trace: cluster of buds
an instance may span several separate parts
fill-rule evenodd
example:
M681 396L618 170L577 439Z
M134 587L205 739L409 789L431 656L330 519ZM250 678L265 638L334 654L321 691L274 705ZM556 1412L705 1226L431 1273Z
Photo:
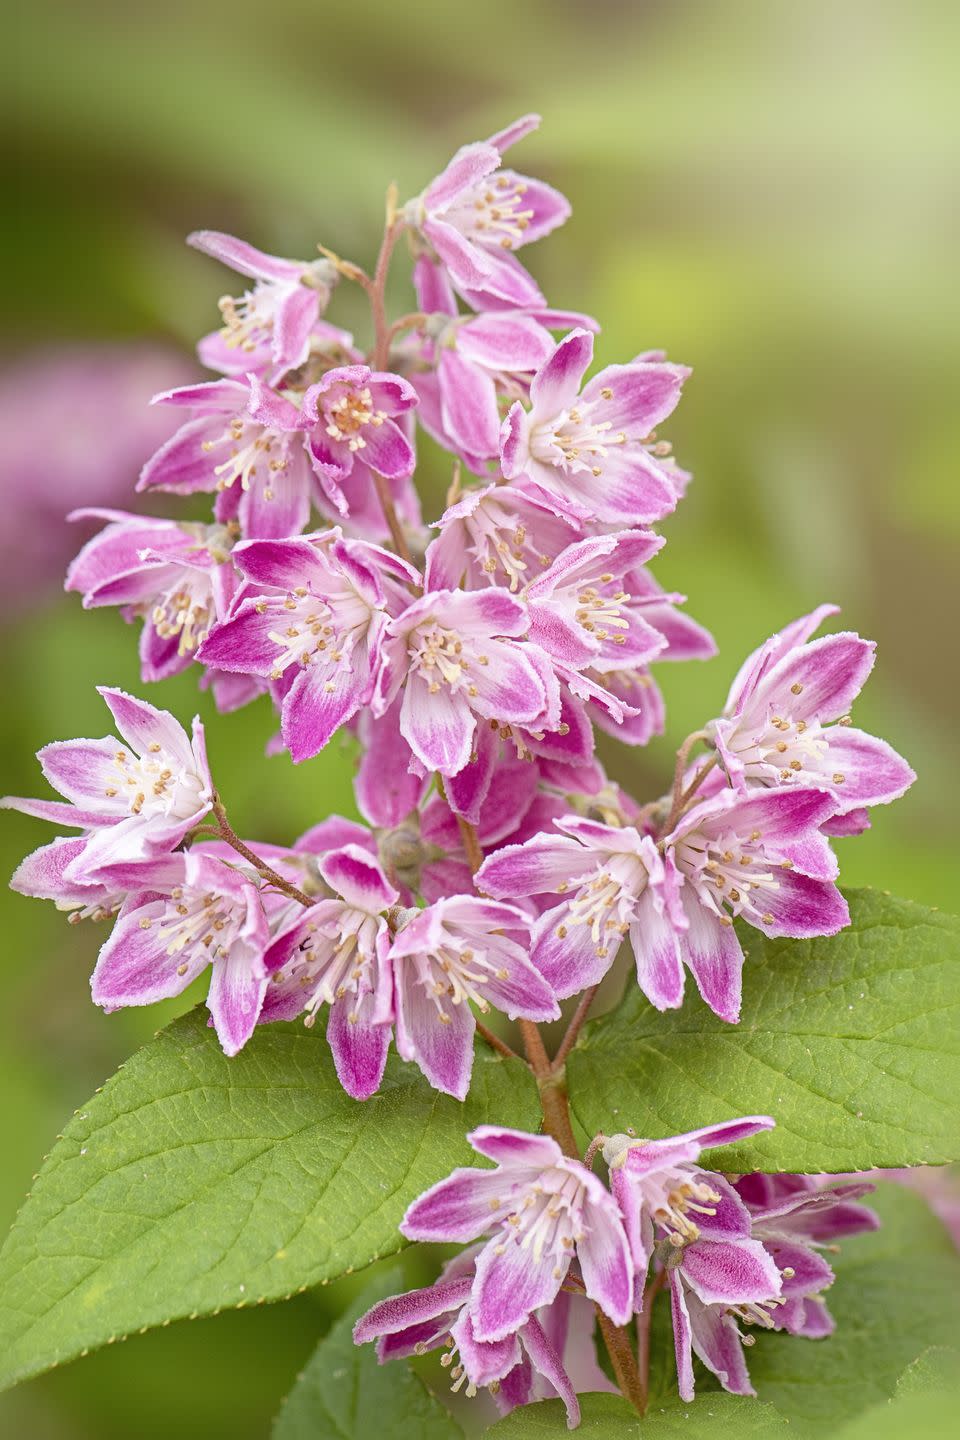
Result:
M237 837L212 782L198 720L190 738L171 714L116 690L102 690L119 734L46 745L39 760L62 801L9 798L1 803L73 830L27 857L11 883L82 918L117 918L92 975L93 1000L107 1011L178 994L208 968L210 1016L223 1050L234 1055L264 1022L326 1014L326 1033L341 1085L358 1102L378 1091L391 1042L437 1089L463 1100L469 1090L476 1031L506 1049L478 1017L493 1009L526 1027L561 1016L560 1001L589 994L628 943L641 989L658 1010L680 1007L688 970L705 1002L730 1025L739 1021L743 959L735 919L772 937L830 936L849 922L829 837L863 831L870 807L902 795L914 775L894 749L852 726L849 711L873 664L873 645L848 631L812 639L830 605L788 625L743 662L724 711L684 742L669 793L643 803L609 777L594 751L597 730L641 746L665 726L654 665L712 656L715 644L650 569L665 540L654 528L676 508L690 480L661 436L690 371L653 349L592 374L594 319L550 306L515 252L565 221L570 206L552 187L503 167L504 153L539 123L528 116L485 142L464 146L422 194L400 206L392 194L375 274L330 254L304 263L275 257L222 233L197 232L190 243L253 281L246 294L221 300L222 327L199 342L200 357L219 377L155 397L190 417L142 467L140 491L215 497L208 523L89 509L107 523L70 565L66 587L140 622L142 680L153 683L195 665L222 713L267 696L280 718L276 749L303 763L348 731L361 751L354 789L362 823L330 815L286 848ZM642 1145L622 1137L605 1145L613 1193L553 1141L484 1127L472 1141L502 1169L454 1176L411 1208L404 1233L429 1240L494 1236L406 1306L390 1300L361 1325L388 1357L452 1334L469 1386L496 1385L505 1404L554 1390L576 1406L564 1354L589 1317L584 1294L621 1327L642 1302L642 1275L652 1263L673 1294L682 1393L691 1393L690 1346L731 1389L748 1389L733 1316L812 1334L828 1325L817 1296L830 1275L806 1244L853 1215L846 1198L796 1182L706 1178L694 1165L706 1133ZM425 525L415 479L419 426L455 458L455 478L444 514ZM369 295L374 336L368 352L325 317L339 283L356 283ZM387 271L401 239L408 245L416 309L390 322L385 307ZM737 1267L729 1285L710 1268L720 1254Z

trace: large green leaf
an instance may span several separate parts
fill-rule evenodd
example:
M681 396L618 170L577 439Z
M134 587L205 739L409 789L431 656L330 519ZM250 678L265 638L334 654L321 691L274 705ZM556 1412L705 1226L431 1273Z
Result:
M752 1399L714 1393L689 1406L676 1399L662 1404L653 1404L642 1419L620 1395L590 1394L581 1397L582 1423L576 1434L578 1439L594 1436L609 1440L641 1440L649 1434L663 1440L684 1436L691 1440L701 1436L706 1440L766 1440L767 1436L787 1440L790 1430L785 1420L769 1406ZM564 1409L559 1401L548 1401L517 1409L488 1432L498 1440L552 1440L566 1433Z
M373 1345L355 1346L351 1332L355 1320L379 1299L405 1288L400 1271L395 1270L367 1286L318 1346L292 1390L274 1424L272 1440L371 1440L414 1440L461 1440L464 1434L449 1412L434 1398L408 1364L401 1361L380 1366Z
M841 1171L942 1162L960 1157L960 1132L954 1099L960 1087L960 1035L956 1022L960 996L960 919L867 890L850 895L852 926L834 938L809 941L766 941L756 931L741 931L749 957L744 968L742 1020L736 1027L719 1020L690 992L682 1010L659 1014L633 986L622 1007L588 1026L567 1064L573 1114L585 1134L634 1127L640 1135L663 1136L743 1114L768 1113L777 1119L776 1130L724 1153L724 1168L802 1171Z
M432 1091L416 1069L392 1059L380 1094L362 1105L349 1099L339 1087L324 1038L297 1025L263 1027L238 1057L226 1059L200 1010L175 1023L135 1055L72 1120L43 1167L0 1256L0 1387L35 1374L133 1331L179 1318L281 1298L349 1272L401 1248L397 1224L411 1198L470 1155L464 1132L487 1118L535 1130L539 1113L534 1083L523 1066L478 1051L470 1100L465 1105Z
M873 1201L883 1223L880 1230L844 1241L839 1255L829 1257L838 1277L827 1298L836 1326L834 1334L823 1341L810 1341L782 1334L760 1334L747 1359L757 1394L791 1419L794 1434L824 1435L824 1426L839 1424L892 1397L905 1370L933 1346L956 1346L960 1340L960 1261L948 1236L919 1195L892 1183L879 1187Z

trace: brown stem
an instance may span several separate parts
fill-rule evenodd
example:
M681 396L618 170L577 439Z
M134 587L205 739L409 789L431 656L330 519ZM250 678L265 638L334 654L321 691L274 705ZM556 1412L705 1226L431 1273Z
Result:
M599 983L588 988L582 996L571 1018L552 1063L552 1068L557 1071L562 1067L577 1039L599 987Z
M594 1305L600 1329L620 1390L640 1414L644 1413L646 1406L646 1395L642 1386L628 1335L626 1329L615 1326L599 1307Z
M637 1319L637 1367L642 1395L642 1406L641 1413L645 1412L648 1403L649 1387L650 1335L653 1302L666 1281L666 1270L660 1270L644 1291L641 1311Z
M385 293L391 257L397 241L405 228L405 223L388 214L388 218L373 278L368 291L374 327L374 346L372 354L372 369L383 370L388 362L389 352L390 327L386 318Z
M405 330L419 327L425 323L427 316L421 312L411 312L400 317L389 326L387 337L388 346L398 334Z
M467 859L472 874L475 875L485 859L475 827L462 816L457 813L456 818Z
M302 891L286 880L275 870L253 852L234 832L228 821L225 809L219 797L215 797L212 808L218 822L220 837L253 866L274 887L307 908L313 905L314 901Z
M671 830L681 811L683 800L683 780L686 764L691 752L698 743L707 738L706 732L701 730L688 735L677 751L675 769L672 787L670 813L661 833L668 834Z
M515 1051L493 1031L477 1018L475 1021L477 1032L491 1048L507 1058L519 1059Z
M689 801L700 787L707 774L718 764L718 758L715 754L707 760L695 774L692 780L683 792L680 798L680 810L684 809Z

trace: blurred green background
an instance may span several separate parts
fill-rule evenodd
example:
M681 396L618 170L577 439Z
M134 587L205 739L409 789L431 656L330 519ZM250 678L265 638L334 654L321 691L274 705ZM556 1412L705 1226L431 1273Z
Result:
M69 444L95 477L97 433L72 429L81 391L39 367L2 403L34 351L90 342L162 342L163 385L192 376L191 343L214 323L227 272L182 246L184 233L199 226L231 230L276 253L309 256L318 241L369 266L375 253L386 185L395 178L403 198L419 190L457 146L536 108L545 122L515 160L558 184L574 202L573 222L526 256L552 302L597 314L604 362L659 345L696 370L668 434L697 481L675 518L657 572L717 634L722 656L705 666L661 667L670 734L644 752L619 753L615 772L644 797L662 790L678 738L719 708L742 654L787 620L826 598L843 605L845 622L879 641L879 666L856 717L905 751L921 777L905 801L876 815L872 833L840 845L844 879L955 907L948 796L958 694L952 581L960 532L957 286L959 9L948 1L628 0L488 0L481 6L285 0L169 0L160 8L102 0L36 0L13 13L2 60L0 141L9 163L4 254L6 339L0 388L4 556L3 619L2 791L41 792L33 751L45 740L105 731L96 682L138 687L135 636L112 611L87 613L60 591L63 558L72 552L60 512L91 498L70 485ZM50 1376L2 1402L0 1430L45 1440L108 1440L184 1433L259 1437L336 1301L326 1297L159 1331ZM98 937L36 902L5 894L1 1083L6 1102L0 1208L7 1222L66 1116L180 1005L104 1018L89 1006L87 983ZM265 703L220 720L201 696L215 774L239 830L284 842L334 808L351 813L350 754L338 748L302 769L260 756L274 725ZM37 822L6 816L0 869L48 836ZM186 720L198 705L193 674L150 694ZM331 317L363 327L352 297L339 293ZM435 494L448 471L426 446ZM395 303L407 310L411 297L398 274Z

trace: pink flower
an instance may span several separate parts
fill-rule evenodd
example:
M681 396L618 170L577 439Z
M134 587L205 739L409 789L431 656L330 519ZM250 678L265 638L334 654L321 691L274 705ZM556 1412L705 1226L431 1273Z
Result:
M425 560L426 585L430 589L457 588L463 581L470 590L498 584L515 592L544 570L579 533L567 518L558 514L545 502L508 486L493 486L469 491L447 509L437 524L440 532L427 549Z
M322 257L310 262L292 261L269 255L236 238L216 231L192 232L187 243L221 261L229 267L256 280L256 286L237 300L227 296L218 301L225 327L200 343L200 358L212 368L230 373L260 370L266 362L283 371L302 365L309 355L311 338L339 276L332 262ZM232 364L232 352L240 353Z
M83 547L69 568L64 588L82 592L84 609L118 604L127 622L139 617L145 620L140 642L141 672L144 681L157 681L186 669L217 619L225 615L238 582L228 556L233 539L225 527L183 523L113 511L86 509L72 512L68 519L100 518L111 522Z
M434 1087L463 1101L468 1093L473 1062L475 1024L471 1003L483 1014L493 1007L511 1017L542 1021L560 1018L560 1010L550 987L526 957L527 918L514 908L470 896L449 896L418 912L412 912L390 945L388 962L393 980L393 1004L384 1004L378 1018L388 1022L395 1017L397 1049L403 1059L416 1062Z
M399 480L412 475L416 457L407 435L392 417L403 414L417 404L417 394L409 382L394 374L374 372L364 365L351 365L328 370L317 384L311 386L304 395L303 412L317 427L310 440L312 462L329 495L335 497L343 481L350 475L357 459L390 480ZM345 514L346 504L337 507Z
M458 774L470 762L478 720L499 720L508 724L531 724L543 718L550 709L552 673L547 673L546 658L531 646L518 643L529 627L525 606L501 589L488 589L480 592L430 591L387 624L382 648L383 662L373 703L374 715L383 715L403 687L398 729L423 767L446 776Z
M722 762L733 785L817 785L833 794L836 814L843 818L875 804L887 803L901 796L916 778L911 767L884 741L852 727L848 711L870 673L874 662L874 644L849 631L809 640L824 618L838 610L827 604L788 626L748 657L734 681L723 716L710 727Z
M251 372L245 380L225 379L167 391L155 397L155 403L189 407L196 413L143 467L137 490L161 489L179 494L218 491L216 514L221 522L237 518L245 536L279 539L301 531L308 521L314 489L327 478L313 463L308 440L316 419L299 408L290 396L270 389ZM333 499L337 490L326 481Z
M318 754L336 730L370 702L389 616L402 611L409 597L406 585L417 583L419 575L396 556L364 542L344 539L338 528L318 536L240 544L234 552L235 563L259 593L240 600L232 617L212 632L199 650L202 661L217 668L286 682L280 713L283 738L296 762Z
M146 862L108 868L107 877L128 890L111 936L102 948L91 982L93 1001L108 1011L127 1006L145 1005L180 994L209 964L212 970L207 1002L222 1049L229 1055L237 1054L255 1029L269 978L263 958L270 936L258 889L233 866L200 851L188 851Z
M596 331L597 323L588 315L542 308L490 312L473 316L461 316L441 268L423 254L416 263L414 278L419 307L430 317L418 340L408 343L406 349L431 368L417 371L413 377L421 402L418 419L440 444L460 455L475 473L485 475L490 461L499 455L500 400L526 399L533 376L555 348L550 330L566 330L574 326Z
M377 992L392 982L384 963L389 939L385 914L400 898L373 856L357 844L348 843L324 855L318 862L319 875L340 898L320 901L296 918L294 924L276 937L266 954L266 965L271 977L260 1020L290 1020L306 1010L305 1025L313 1026L322 1003L330 1007L326 1035L342 1087L353 1099L364 1100L376 1092L382 1079L390 1038L390 1026L376 1021Z
M662 445L652 440L652 431L675 409L683 381L690 372L686 367L640 357L629 364L609 366L588 382L580 394L581 381L593 357L593 336L579 328L566 335L534 377L530 389L531 410L516 401L503 424L500 447L502 472L509 480L520 480L576 522L591 520L630 526L654 522L674 510L680 492L668 466L661 463Z
M455 287L469 300L476 295L514 306L540 305L544 301L534 281L510 252L543 237L566 220L571 210L565 198L545 183L500 168L505 151L539 125L539 116L528 115L486 141L463 146L442 173L419 196L405 204L402 217L423 236L445 266Z
M637 962L638 983L651 1000L661 1009L680 1002L664 985L657 967L650 965L641 929L641 900L651 886L658 895L663 883L663 863L652 840L631 826L616 827L569 815L554 822L557 829L534 837L522 844L505 846L487 859L476 875L478 889L495 897L517 899L536 894L563 896L537 921L532 933L531 959L562 1000L598 982L613 964L623 938L629 934Z
M753 1115L659 1140L638 1139L622 1133L606 1138L602 1151L610 1171L610 1188L619 1206L630 1245L636 1279L635 1308L640 1310L644 1286L659 1234L676 1250L699 1240L704 1221L718 1218L710 1207L717 1202L712 1180L697 1163L703 1150L740 1142L775 1126L773 1118Z
M202 724L194 718L192 741L173 716L119 690L98 687L123 738L81 739L50 743L37 752L45 778L68 802L5 797L0 805L84 831L82 846L64 867L64 879L71 883L97 882L104 867L160 855L175 848L212 808L213 787L206 759Z
M674 899L667 901L672 923L640 929L649 960L677 983L682 996L682 961L691 969L705 1002L722 1018L734 1024L739 1017L743 951L732 924L737 916L770 937L806 938L834 934L849 923L849 910L835 883L838 863L819 829L833 813L835 803L829 792L793 786L783 790L753 791L745 798L727 789L691 809L664 840L667 894L679 882Z
M874 1211L856 1202L874 1189L872 1184L855 1178L853 1183L824 1183L810 1176L748 1174L735 1181L735 1189L750 1211L753 1235L760 1240L781 1272L783 1302L770 1316L770 1327L810 1338L820 1338L833 1332L834 1322L820 1294L834 1282L834 1272L820 1251L836 1252L838 1239L878 1229L880 1220Z
M473 1334L481 1342L497 1342L515 1333L537 1309L555 1300L574 1258L578 1261L585 1291L616 1324L626 1324L632 1311L632 1280L629 1249L615 1202L600 1180L577 1160L564 1156L554 1139L484 1124L468 1135L469 1144L480 1154L496 1162L495 1170L459 1169L420 1196L407 1211L399 1229L408 1239L465 1243L490 1234L478 1256L470 1300Z
M580 1413L575 1391L561 1359L568 1329L571 1297L561 1293L552 1305L527 1318L514 1332L495 1342L478 1340L473 1321L471 1293L475 1285L476 1246L451 1260L432 1286L383 1299L356 1322L353 1340L359 1345L375 1339L379 1362L402 1359L444 1346L441 1364L449 1368L452 1390L473 1397L480 1388L491 1387L502 1413L534 1398L535 1376L546 1395L559 1395L565 1402L569 1429L579 1425ZM592 1343L592 1314L589 1329L583 1327L582 1342ZM551 1336L561 1341L559 1349Z
M599 673L645 667L667 648L667 640L644 616L644 597L635 600L628 587L628 575L660 550L664 540L650 532L625 530L617 534L584 540L567 546L548 569L527 586L524 593L530 612L530 636L567 672L587 669Z

